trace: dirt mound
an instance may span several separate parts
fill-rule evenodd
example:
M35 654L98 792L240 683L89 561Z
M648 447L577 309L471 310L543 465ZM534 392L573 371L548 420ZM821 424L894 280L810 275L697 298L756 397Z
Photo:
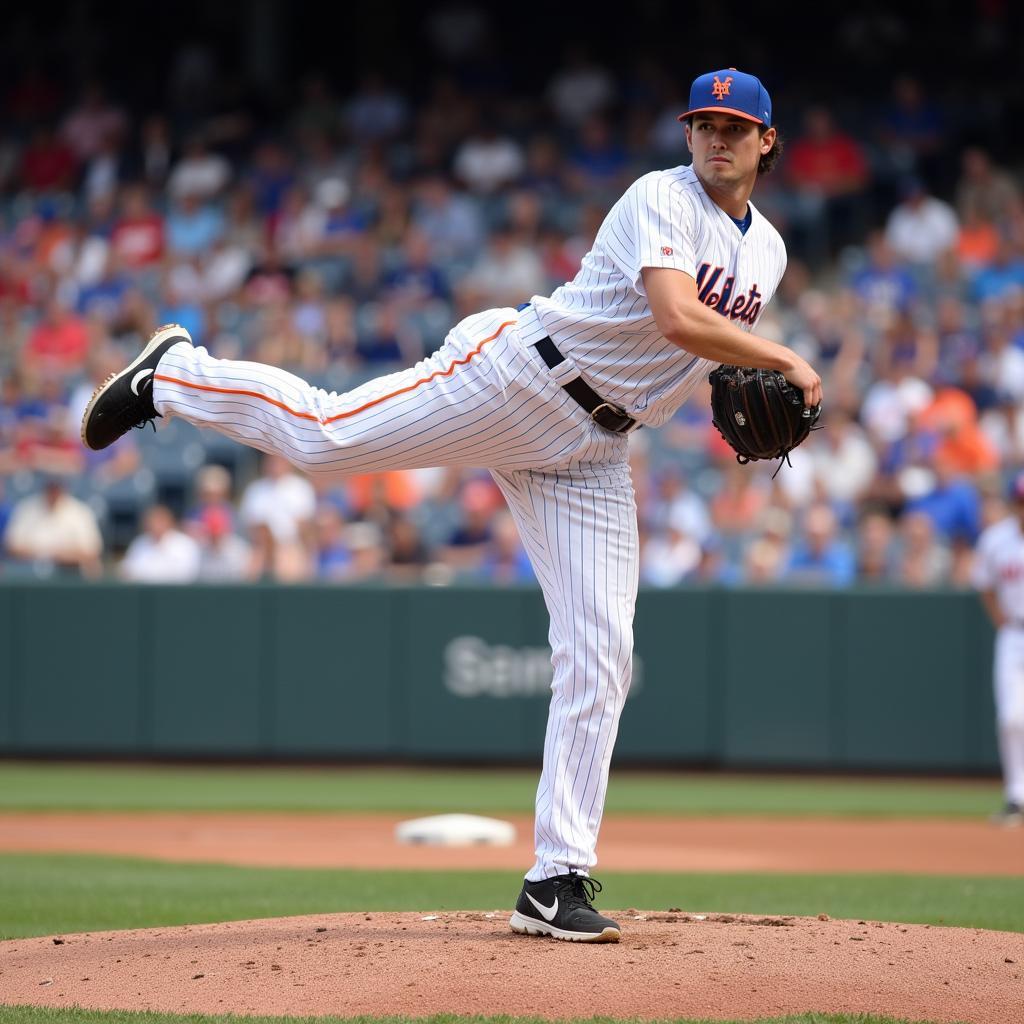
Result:
M886 1014L913 1019L998 1024L1024 1021L1024 936L1014 933L886 923L670 912L607 911L624 926L622 943L591 947L514 935L502 912L339 914L14 940L0 943L0 1002L14 1004L242 1014L426 1015L440 1013L536 1015L549 1018L601 1016L744 1018L809 1011Z

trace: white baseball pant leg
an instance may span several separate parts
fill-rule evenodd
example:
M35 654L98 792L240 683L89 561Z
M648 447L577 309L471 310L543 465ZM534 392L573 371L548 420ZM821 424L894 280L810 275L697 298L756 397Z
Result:
M1024 808L1024 631L1015 627L1004 626L997 632L994 665L994 690L999 747L1006 799Z
M571 868L585 875L596 862L597 839L604 808L612 751L631 678L633 638L632 628L638 580L638 536L635 499L628 466L626 437L610 435L618 446L617 460L562 472L516 471L494 473L515 519L541 586L550 618L553 678L541 777L536 796L535 841L536 861L525 877L534 881L565 873Z
M280 454L306 473L343 474L442 465L488 466L505 495L541 584L551 621L554 674L541 780L537 792L536 861L528 876L539 880L574 868L585 873L594 863L613 744L631 676L633 619L638 575L638 545L635 501L627 463L628 438L602 430L562 388L558 377L575 373L568 361L553 375L537 352L519 339L515 309L497 309L470 317L454 327L437 353L413 367L372 381L343 395L326 392L281 369L256 363L213 359L205 350L184 343L170 347L154 374L154 402L157 412L216 430L256 449Z
M454 327L439 350L411 368L376 379L341 395L317 388L287 371L260 363L213 359L204 348L182 343L172 346L161 359L154 376L153 400L157 412L215 430L253 448L279 454L306 473L335 475L447 465L512 468L568 466L592 453L592 426L585 412L552 380L540 356L519 341L515 309L495 309L469 317Z

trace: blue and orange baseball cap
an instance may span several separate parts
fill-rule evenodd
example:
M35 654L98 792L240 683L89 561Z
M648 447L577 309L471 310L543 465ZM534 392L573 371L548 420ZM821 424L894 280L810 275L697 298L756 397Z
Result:
M678 117L680 121L699 112L717 112L730 114L768 126L771 122L772 105L769 94L757 77L738 71L734 67L700 75L692 84L689 99L689 109Z

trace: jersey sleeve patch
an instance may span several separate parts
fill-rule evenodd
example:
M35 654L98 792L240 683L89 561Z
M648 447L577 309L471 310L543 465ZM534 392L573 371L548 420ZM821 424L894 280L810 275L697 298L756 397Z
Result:
M676 269L696 278L696 263L693 239L694 233L693 212L681 189L675 186L671 177L663 174L651 174L637 180L625 194L607 225L606 247L610 257L638 294L645 295L642 280L642 268L653 267Z

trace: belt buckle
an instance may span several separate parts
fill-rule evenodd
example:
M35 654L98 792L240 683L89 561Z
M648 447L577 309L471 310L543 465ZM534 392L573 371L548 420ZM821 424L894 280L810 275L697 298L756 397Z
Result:
M616 433L628 433L637 426L637 421L633 420L624 410L608 402L603 402L590 411L590 416L599 426ZM610 415L611 421L607 423ZM603 418L607 422L602 422Z

